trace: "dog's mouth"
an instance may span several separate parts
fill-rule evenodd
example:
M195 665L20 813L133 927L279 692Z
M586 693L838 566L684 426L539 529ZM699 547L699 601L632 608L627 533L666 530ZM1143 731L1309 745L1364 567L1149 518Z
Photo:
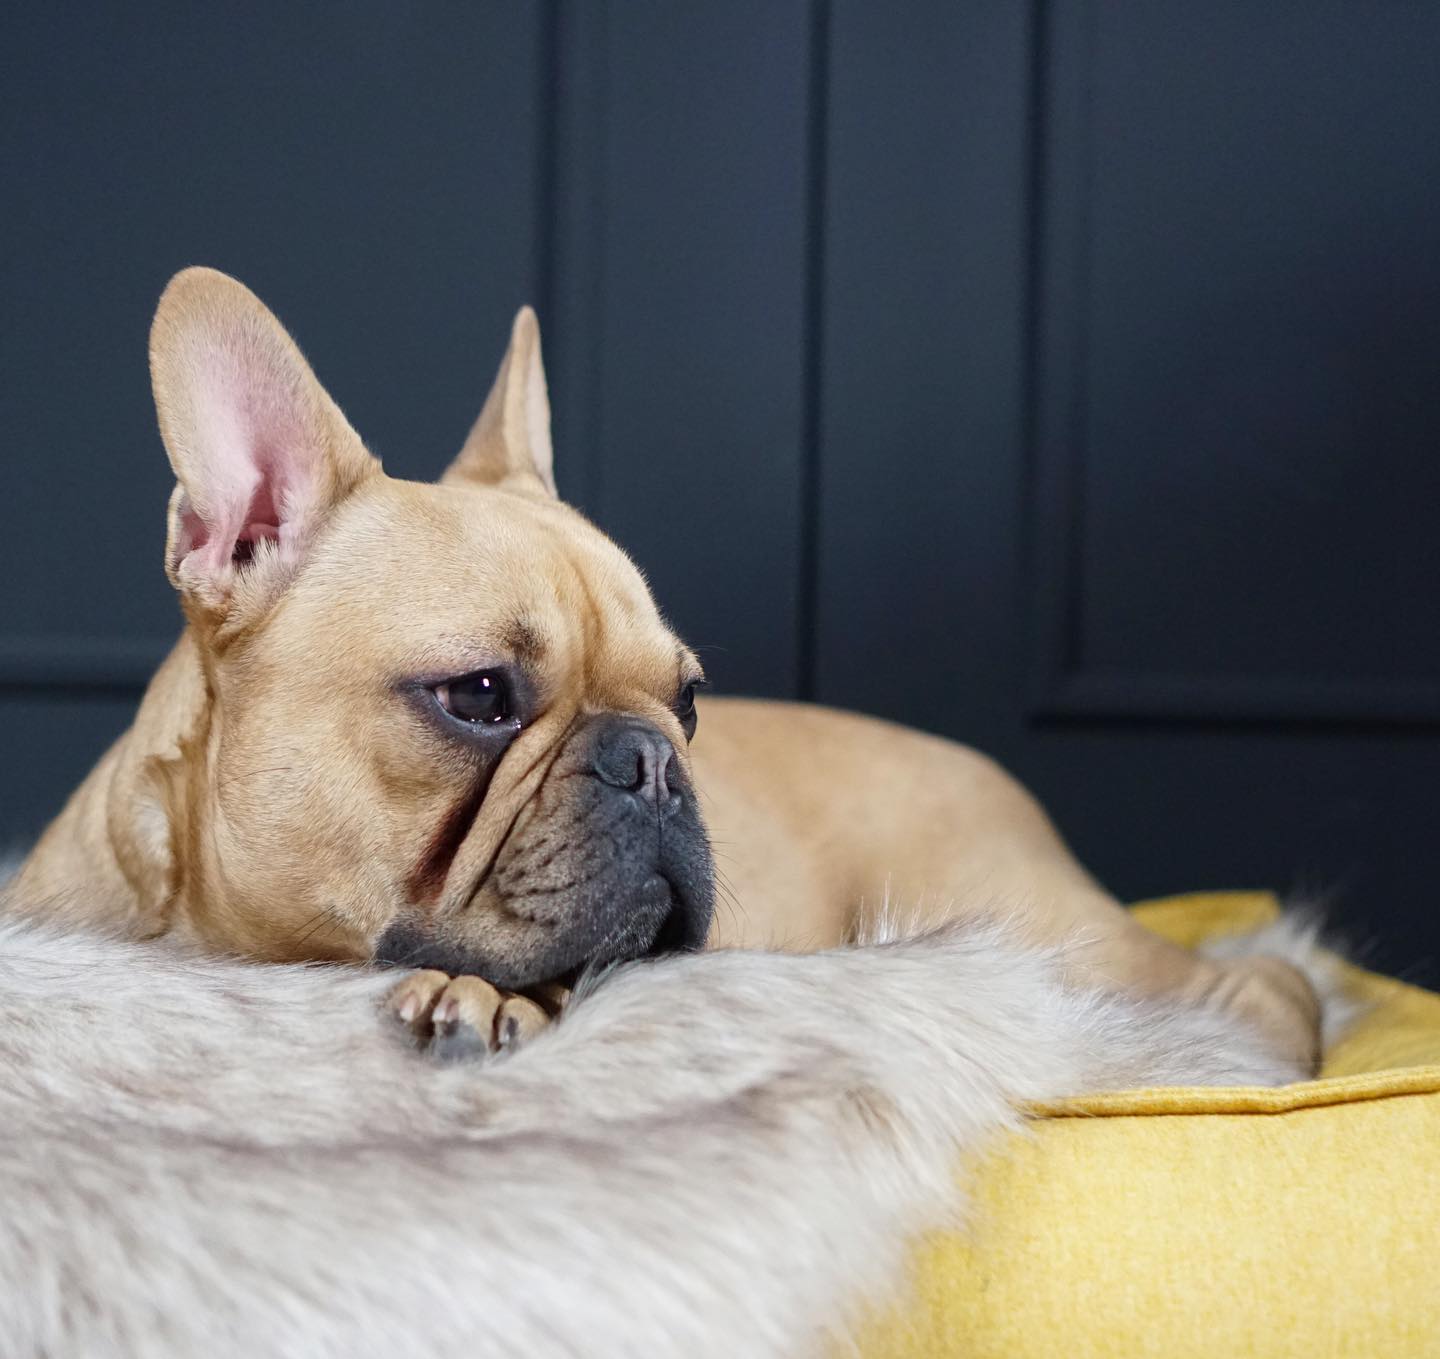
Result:
M646 887L634 909L598 940L581 929L572 951L552 946L538 957L503 957L475 947L450 932L411 917L395 921L377 941L371 958L378 965L439 970L453 976L472 974L502 989L537 998L552 998L557 988L567 992L621 963L693 950L704 943L695 926L695 917L683 892L658 874Z
M693 951L699 944L689 923L685 905L673 885L660 876L656 885L663 887L663 904L659 911L637 912L591 948L575 963L548 980L538 984L543 991L557 986L572 992L585 978L598 976L611 967L624 962L661 957L676 953Z
M553 977L536 985L538 990L547 993L555 987L572 992L586 976L597 976L610 967L622 962L658 958L677 953L694 951L694 947L677 911L672 908L653 941L641 951L632 953L617 952L613 949L598 949L571 967Z

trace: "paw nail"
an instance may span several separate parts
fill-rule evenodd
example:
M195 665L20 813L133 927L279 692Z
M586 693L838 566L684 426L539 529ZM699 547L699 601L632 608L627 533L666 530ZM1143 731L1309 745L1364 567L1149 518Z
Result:
M396 1011L398 1019L402 1022L409 1023L415 1019L419 1008L418 998L413 995L409 995L403 1001Z

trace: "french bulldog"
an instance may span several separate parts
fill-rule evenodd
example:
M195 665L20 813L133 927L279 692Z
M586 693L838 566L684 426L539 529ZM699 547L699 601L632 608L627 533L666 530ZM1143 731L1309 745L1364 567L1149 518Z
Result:
M493 388L462 450L436 485L386 476L272 313L238 281L195 267L170 281L154 318L149 355L160 430L177 482L170 505L164 564L187 619L179 641L148 687L134 722L74 794L26 861L13 898L56 916L258 959L381 962L411 967L389 1004L420 1044L446 1056L516 1044L546 1022L582 969L665 951L736 945L815 950L873 934L897 907L914 927L1001 910L1036 944L1063 944L1076 976L1137 995L1197 998L1252 1025L1300 1075L1316 1068L1320 1009L1301 972L1274 958L1210 961L1149 934L1075 860L1036 801L992 761L963 746L868 718L797 704L697 697L703 666L661 616L640 572L620 548L556 495L546 380L535 314L522 308Z

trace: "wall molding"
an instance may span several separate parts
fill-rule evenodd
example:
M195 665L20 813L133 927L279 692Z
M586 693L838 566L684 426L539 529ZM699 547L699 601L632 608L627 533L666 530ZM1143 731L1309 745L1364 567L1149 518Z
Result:
M11 695L22 694L110 693L138 696L173 646L175 641L150 638L131 641L114 638L35 637L15 636L0 638L0 692Z
M1028 712L1033 718L1098 723L1136 721L1372 724L1425 726L1440 724L1440 682L1394 678L1348 679L1256 674L1095 670L1084 663L1084 547L1089 396L1083 364L1089 346L1091 194L1094 157L1092 102L1097 6L1094 0L1062 5L1040 4L1034 34L1029 336L1028 562L1027 603L1032 622Z
M1300 676L1240 676L1088 671L1053 677L1032 699L1031 716L1042 720L1208 722L1277 725L1334 725L1415 726L1440 725L1440 689L1430 683L1380 680L1362 682L1313 680Z

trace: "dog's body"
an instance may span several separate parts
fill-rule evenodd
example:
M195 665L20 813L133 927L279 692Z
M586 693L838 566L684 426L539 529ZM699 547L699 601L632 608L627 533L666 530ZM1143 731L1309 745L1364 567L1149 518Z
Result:
M194 269L172 281L158 311L150 350L161 428L179 484L171 505L167 565L190 625L148 692L135 724L78 791L26 864L15 899L27 906L275 961L376 959L429 967L396 1004L420 1035L462 1022L490 1043L541 1021L540 1009L515 993L569 982L581 966L702 944L824 948L855 937L890 900L932 924L1000 906L1032 943L1066 942L1077 977L1141 996L1184 997L1249 1024L1293 1075L1309 1074L1319 1055L1319 1008L1307 981L1285 963L1263 958L1219 964L1161 942L1138 927L1074 860L1036 803L993 763L962 747L863 718L793 705L711 700L692 754L698 661L663 622L638 572L612 543L554 496L547 399L534 318L522 311L492 396L455 464L436 487L385 477L273 317L233 279ZM708 828L721 854L730 894L716 911Z

